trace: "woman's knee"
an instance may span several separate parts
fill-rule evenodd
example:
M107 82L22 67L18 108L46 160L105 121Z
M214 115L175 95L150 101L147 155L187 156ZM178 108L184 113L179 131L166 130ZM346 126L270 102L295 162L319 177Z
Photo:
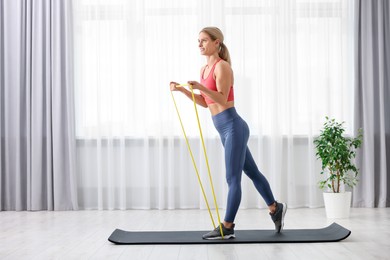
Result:
M241 186L241 174L229 174L226 176L226 180L229 187L232 186Z

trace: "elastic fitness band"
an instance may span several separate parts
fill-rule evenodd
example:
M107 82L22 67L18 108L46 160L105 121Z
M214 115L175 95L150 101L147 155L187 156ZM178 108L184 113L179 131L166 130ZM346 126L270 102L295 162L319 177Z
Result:
M204 155L208 171L208 174L213 197L217 215L218 221L221 224L220 217L218 207L215 194L210 168L207 154L201 127L197 109L194 92L192 86L189 84L183 84L179 85L176 85L176 87L183 87L187 86L190 88L194 105L195 112L197 120L200 136L202 143ZM205 202L207 206L210 217L215 230L216 227L210 208L203 186L195 161L188 139L184 128L178 108L172 91L171 90L171 94L175 107L181 126L184 137L186 141L187 147L191 157L195 171L197 175L198 180ZM224 240L223 230L222 229L222 225L219 225L221 236Z

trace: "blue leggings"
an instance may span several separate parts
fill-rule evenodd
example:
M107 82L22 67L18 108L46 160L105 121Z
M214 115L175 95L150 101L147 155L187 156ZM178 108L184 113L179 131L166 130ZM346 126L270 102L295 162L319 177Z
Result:
M221 140L225 150L225 158L226 176L228 187L228 193L226 213L224 221L229 222L234 222L235 217L239 207L241 199L241 181L242 171L252 180L257 190L263 198L268 206L273 204L275 200L269 184L264 175L259 171L247 145L249 137L249 129L247 123L239 116L234 107L232 107L212 117L214 125L220 135Z

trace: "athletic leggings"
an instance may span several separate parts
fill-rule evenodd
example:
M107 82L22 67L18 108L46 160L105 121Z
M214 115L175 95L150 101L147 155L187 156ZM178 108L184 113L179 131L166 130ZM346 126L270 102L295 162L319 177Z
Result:
M234 222L235 217L239 207L241 199L241 181L242 171L252 180L257 190L263 198L268 206L275 202L269 183L263 174L259 171L247 145L249 137L249 129L247 123L239 116L234 107L232 107L212 117L214 125L219 133L223 145L225 150L225 156L226 178L228 186L228 192L226 213L224 221L229 222Z

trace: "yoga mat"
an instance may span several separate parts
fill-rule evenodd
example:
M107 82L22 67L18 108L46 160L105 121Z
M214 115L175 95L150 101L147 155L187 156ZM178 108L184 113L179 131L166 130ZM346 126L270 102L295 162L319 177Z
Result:
M115 244L139 245L146 244L217 244L236 243L303 243L326 242L336 242L345 239L350 235L351 231L335 223L333 223L327 227L318 229L284 229L281 233L277 233L273 230L235 230L235 234L236 238L220 240L206 240L202 239L202 235L210 231L126 231L119 229L115 230L108 239L111 242Z

